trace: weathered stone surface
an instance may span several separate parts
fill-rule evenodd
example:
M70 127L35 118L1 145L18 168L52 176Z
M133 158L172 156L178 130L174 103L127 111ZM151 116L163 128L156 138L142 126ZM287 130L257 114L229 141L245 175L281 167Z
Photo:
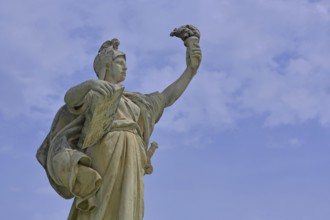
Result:
M187 48L186 59L187 67L178 79L161 92L156 92L149 94L123 92L123 88L117 85L126 79L126 58L124 53L118 50L120 40L114 39L103 43L94 61L94 69L98 77L98 80L88 80L69 89L65 95L65 104L56 115L50 131L37 153L37 158L46 171L50 182L54 189L64 198L75 198L68 219L75 220L99 220L103 219L120 220L142 220L144 209L144 175L152 173L151 157L158 146L154 141L148 150L149 138L155 125L160 118L165 108L173 104L182 94L196 73L201 61L201 51L199 45L200 32L191 24L174 29L171 35L182 39Z

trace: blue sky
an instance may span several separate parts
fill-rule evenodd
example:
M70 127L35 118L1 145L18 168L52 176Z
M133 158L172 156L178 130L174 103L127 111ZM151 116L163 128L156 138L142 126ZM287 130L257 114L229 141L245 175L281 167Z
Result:
M199 71L183 96L170 108L165 111L151 138L160 144L153 158L154 174L145 178L145 220L185 219L236 220L328 220L330 216L330 76L330 2L325 0L211 0L153 1L149 0L121 1L104 0L90 1L1 0L0 5L0 100L0 152L1 162L0 201L1 219L53 220L66 219L72 201L66 201L56 194L49 185L45 173L35 158L35 152L48 132L55 113L63 103L63 96L71 86L95 77L92 67L93 58L102 42L117 37L121 42L120 49L126 53L128 69L127 78L124 84L127 90L147 93L162 90L179 76L185 68L185 48L180 40L168 36L173 28L185 24L193 24L200 28L203 61Z

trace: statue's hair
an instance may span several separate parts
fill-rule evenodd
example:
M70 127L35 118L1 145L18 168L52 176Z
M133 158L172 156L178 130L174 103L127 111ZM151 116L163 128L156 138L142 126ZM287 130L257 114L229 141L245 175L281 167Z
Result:
M118 51L118 48L120 43L118 39L115 38L110 41L108 40L103 43L100 48L97 55L96 56L93 64L94 70L99 79L103 80L105 77L106 70L110 68L111 63L115 58L119 56L123 56L126 60L126 57L124 53L120 51Z

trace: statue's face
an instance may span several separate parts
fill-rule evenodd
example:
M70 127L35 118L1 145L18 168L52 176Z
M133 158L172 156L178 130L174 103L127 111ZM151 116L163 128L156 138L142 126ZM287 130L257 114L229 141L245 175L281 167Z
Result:
M125 80L126 76L126 72L127 68L126 65L126 61L123 56L117 56L112 62L110 66L110 70L105 77L105 80L114 83L119 83Z

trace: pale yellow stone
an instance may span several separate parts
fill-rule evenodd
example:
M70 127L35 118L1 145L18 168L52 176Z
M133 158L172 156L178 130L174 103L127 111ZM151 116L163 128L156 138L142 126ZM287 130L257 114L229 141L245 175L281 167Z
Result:
M37 158L46 170L50 182L54 189L64 198L75 198L68 219L73 220L142 220L144 212L144 174L152 174L151 158L159 144L154 141L148 149L149 138L152 133L154 126L160 118L165 108L173 104L182 94L197 71L201 61L201 51L199 45L200 32L193 26L187 25L175 29L171 34L182 39L187 48L186 59L187 67L178 79L161 92L146 94L126 92L117 84L125 80L127 68L125 54L117 50L120 42L116 39L105 42L101 47L94 61L94 68L99 80L88 80L68 90L65 96L65 104L56 115L51 130L38 151Z

